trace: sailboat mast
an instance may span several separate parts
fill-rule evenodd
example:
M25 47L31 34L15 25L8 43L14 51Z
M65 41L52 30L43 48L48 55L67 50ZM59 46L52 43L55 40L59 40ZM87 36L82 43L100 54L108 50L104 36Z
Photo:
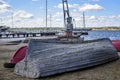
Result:
M12 28L14 28L14 13L12 12L11 16L12 14Z
M47 4L48 4L47 0L46 0L46 31L47 29L47 13L48 15L47 9L48 5Z
M85 18L85 14L83 10L83 27L86 28Z
M50 13L50 29L52 26L52 15Z

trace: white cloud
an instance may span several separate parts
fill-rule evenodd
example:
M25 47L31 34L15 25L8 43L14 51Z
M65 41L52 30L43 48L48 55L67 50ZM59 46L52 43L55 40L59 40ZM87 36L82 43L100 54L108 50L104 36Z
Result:
M91 0L95 2L101 1L99 0Z
M34 1L40 1L38 0L31 0Z
M11 10L11 6L2 0L0 0L0 12L3 13L7 12Z
M111 19L115 19L119 17L115 15L114 15L108 17Z
M103 10L105 9L101 6L97 4L94 5L90 4L86 4L82 5L79 9L81 11L98 11Z
M117 16L113 18L110 17L114 16L115 16L115 15L105 16L94 16L96 15L88 16L86 14L85 18L86 22L86 27L102 27L107 25L108 26L118 26L120 25L119 21L120 23L120 18L116 18L120 15L116 15ZM14 27L45 27L45 19L41 18L37 18L27 19L28 20L24 19L20 19L20 21L18 17L18 20L15 16L14 23ZM52 16L51 20L52 18L52 27L63 27L63 19L62 12L57 12ZM82 14L78 13L72 13L72 14L74 17L76 25L76 27L83 27L83 19ZM11 26L12 22L11 18L4 20L4 23L10 26ZM50 26L50 22L49 20L50 20L48 16L48 27ZM74 22L73 23L74 25Z
M120 15L118 15L118 18L120 18Z
M95 20L97 18L94 16L90 16L89 20L90 19L91 20Z
M7 3L2 0L0 0L0 5L3 4L4 4Z
M28 19L33 18L33 14L27 12L22 10L21 10L14 12L13 16L19 18L24 19Z
M59 4L55 7L59 8L63 8L63 5L61 4Z
M71 8L78 8L79 6L79 4L68 4L68 7ZM61 3L57 5L57 8L63 8L63 3L62 5ZM66 6L65 5L65 7L66 7Z
M86 3L91 2L94 1L92 2L97 2L101 0L81 0L84 2L88 2Z
M107 17L105 16L99 16L98 20L101 21L105 21Z
M53 16L53 18L58 18L59 16L59 18L63 16L63 12L56 12Z
M70 8L81 11L100 11L105 9L101 6L97 4L93 4L93 5L88 3L87 4L83 4L82 6L78 4L68 4L69 8ZM58 4L57 7L57 8L61 8L59 9L63 8L63 5L62 4ZM66 6L65 5L65 7L66 7Z

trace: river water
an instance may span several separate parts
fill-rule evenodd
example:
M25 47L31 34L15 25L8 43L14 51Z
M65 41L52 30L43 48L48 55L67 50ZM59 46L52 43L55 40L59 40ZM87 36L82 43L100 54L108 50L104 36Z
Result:
M120 30L112 30L114 31L110 30L92 30L94 31L90 31L87 33L89 34L81 37L84 37L85 40L90 40L102 38L108 38L112 40L120 40Z
M91 30L93 31L88 31L88 35L81 36L84 37L85 40L90 40L102 38L108 38L112 40L120 40L120 30L113 30L115 31L107 30ZM8 41L14 41L19 40L23 40L26 38L21 38L23 37L19 38L6 38L0 39L0 43ZM38 37L42 39L43 38L45 37Z

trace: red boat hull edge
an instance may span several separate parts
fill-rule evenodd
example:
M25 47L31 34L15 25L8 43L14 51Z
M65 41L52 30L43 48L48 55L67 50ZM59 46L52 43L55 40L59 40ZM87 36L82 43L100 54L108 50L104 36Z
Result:
M120 51L120 40L112 40L112 42L113 46L118 50L116 51Z
M15 64L22 60L22 58L23 60L26 54L27 46L23 46L17 50L11 59L11 63L15 63Z

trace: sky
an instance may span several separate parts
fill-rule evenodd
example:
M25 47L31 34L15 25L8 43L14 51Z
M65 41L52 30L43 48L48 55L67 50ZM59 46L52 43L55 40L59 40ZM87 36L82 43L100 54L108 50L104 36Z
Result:
M120 4L119 6L120 0L83 0L68 0L70 15L74 20L73 23L75 28L76 27L83 27L83 12L85 12L85 15L86 27L102 27L115 26L120 27ZM45 4L46 6L46 0L0 0L0 25L4 25L8 26L12 28L18 28L35 27L45 27L46 18L45 13L46 9ZM63 20L63 13L62 0L47 0L48 2L48 27L64 27Z

